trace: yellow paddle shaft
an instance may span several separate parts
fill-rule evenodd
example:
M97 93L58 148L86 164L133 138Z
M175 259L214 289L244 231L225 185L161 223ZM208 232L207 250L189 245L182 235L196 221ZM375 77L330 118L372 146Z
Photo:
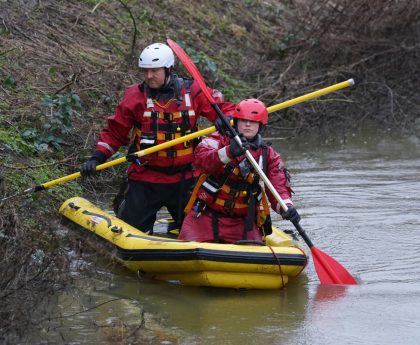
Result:
M349 79L349 80L342 82L336 84L307 94L272 106L268 107L267 109L269 113L295 105L304 102L308 100L313 99L326 94L337 91L341 89L349 87L354 85L354 79Z
M268 107L267 109L269 113L295 105L341 89L354 85L354 79L349 79L349 80L330 86L284 102ZM196 138L210 134L216 130L215 126L207 128L181 137L155 146L138 152L134 153L135 156L140 157L153 153ZM46 189L55 185L67 182L80 177L81 176L80 171L51 181L35 187L35 191ZM96 167L97 171L101 170L123 163L127 161L127 156L101 164ZM26 191L34 190L31 188Z
M181 143L203 136L210 134L215 131L217 127L213 126L187 135L186 135L158 145L152 147L147 149L136 152L132 154L139 158L158 151L163 150ZM77 172L51 181L50 181L41 185L43 190L45 189L61 183L67 182L77 178L81 176L81 172ZM122 157L117 159L107 162L97 166L96 169L97 171L102 170L123 163L127 161L127 157Z

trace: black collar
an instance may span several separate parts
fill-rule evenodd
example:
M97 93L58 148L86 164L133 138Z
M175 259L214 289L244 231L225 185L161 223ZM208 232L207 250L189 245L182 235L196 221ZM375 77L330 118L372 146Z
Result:
M158 89L156 89L150 88L146 82L143 82L140 86L140 90L144 92L146 92L148 98L151 98L159 101L160 100L168 100L172 98L175 98L175 78L172 74L171 78L168 84Z

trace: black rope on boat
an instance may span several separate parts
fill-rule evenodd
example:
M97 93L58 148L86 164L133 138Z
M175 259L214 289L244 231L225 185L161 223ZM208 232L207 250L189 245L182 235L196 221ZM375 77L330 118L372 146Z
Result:
M301 269L295 276L289 277L289 284L292 279L295 279L300 275L307 265L308 261L308 257L302 248L295 246L297 248L301 251L305 259Z
M282 285L281 288L284 288L285 286L282 270L280 261L276 254L275 253L272 247L273 246L268 245L266 246L270 249L274 256L278 264L279 270L280 272Z

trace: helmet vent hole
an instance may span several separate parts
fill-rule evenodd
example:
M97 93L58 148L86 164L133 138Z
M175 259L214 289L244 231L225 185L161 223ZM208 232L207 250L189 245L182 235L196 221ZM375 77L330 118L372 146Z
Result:
M153 62L158 61L159 61L159 58L156 58L152 60Z

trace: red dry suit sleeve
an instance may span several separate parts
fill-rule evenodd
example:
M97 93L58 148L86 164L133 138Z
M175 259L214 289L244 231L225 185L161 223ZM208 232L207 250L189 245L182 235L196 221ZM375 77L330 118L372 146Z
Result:
M293 203L291 199L291 191L290 184L286 175L285 169L285 165L281 157L270 145L267 149L267 170L266 174L275 189L286 204L288 206L293 206ZM267 195L272 207L277 213L281 213L281 207L267 187L266 190Z
M137 85L132 85L126 89L124 96L122 100L117 107L114 114L107 119L107 127L102 130L99 137L96 149L104 153L108 157L117 152L120 147L129 145L130 141L130 132L135 123L136 113L143 113L145 104L142 98Z
M221 160L219 150L223 150L227 143L229 143L229 139L223 136L216 132L203 140L197 147L194 153L194 167L201 172L213 175L213 176L217 177L223 174L226 163Z

